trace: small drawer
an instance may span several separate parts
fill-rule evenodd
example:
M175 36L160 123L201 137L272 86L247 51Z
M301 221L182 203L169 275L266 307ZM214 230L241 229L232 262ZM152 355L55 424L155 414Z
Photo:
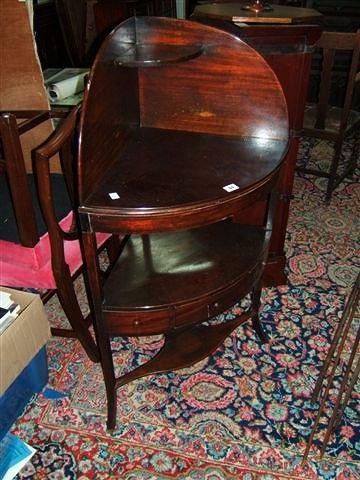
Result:
M228 288L227 290L220 294L213 301L208 303L207 308L207 318L213 317L222 313L226 310L230 308L236 303L242 299L245 295L251 291L253 284L253 280L255 277L258 269L255 269L243 278L242 278L240 282Z
M104 312L104 319L108 333L112 335L135 336L162 334L168 332L172 327L173 329L174 321L173 316L170 310L165 309L163 310L158 310L133 312L121 311Z

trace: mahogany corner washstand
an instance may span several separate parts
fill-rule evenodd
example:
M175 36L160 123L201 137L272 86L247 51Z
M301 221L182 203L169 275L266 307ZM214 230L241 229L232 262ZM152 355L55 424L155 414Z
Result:
M210 3L197 6L190 19L225 30L240 38L253 47L267 62L274 71L280 82L287 102L289 118L290 140L289 149L283 164L278 187L279 193L279 201L274 221L274 231L271 241L267 263L264 275L264 285L277 285L286 283L286 277L284 273L286 259L284 248L299 143L302 130L313 48L321 33L321 27L313 22L321 22L322 15L315 10L308 8L300 8L277 5L272 5L273 10L256 14L242 9L242 3ZM239 217L240 222L243 218L258 224L262 219L265 205L260 202L245 211Z
M238 326L250 318L261 340L266 341L258 316L263 271L267 256L276 206L276 183L288 145L288 118L286 102L278 79L263 58L252 48L234 36L221 30L189 21L151 17L136 17L123 22L106 40L98 54L91 72L85 95L80 128L79 161L79 210L96 333L108 399L108 428L114 428L116 421L116 389L128 382L151 373L176 369L190 365L210 354ZM115 377L110 338L116 336L139 336L164 334L164 346L150 361L119 377ZM106 282L102 278L96 253L95 232L106 232L123 236L123 249ZM203 324L251 293L250 308L233 320L220 323ZM261 226L236 222L237 213L260 201L267 203Z

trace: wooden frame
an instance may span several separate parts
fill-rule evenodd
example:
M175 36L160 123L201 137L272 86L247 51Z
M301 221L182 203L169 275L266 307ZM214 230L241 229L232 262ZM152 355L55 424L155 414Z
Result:
M97 336L108 401L108 428L113 429L116 423L116 390L124 384L150 373L185 367L207 356L238 326L250 319L261 340L266 341L258 316L263 273L273 229L276 200L276 185L288 145L288 123L286 102L279 82L272 70L256 51L236 37L217 29L186 21L152 17L137 17L124 22L105 41L95 61L85 95L81 120L78 170L79 174L79 211ZM114 336L137 336L164 334L164 346L152 360L124 375L115 376L110 339ZM102 279L96 252L95 235L98 231L124 235L121 253L105 283ZM223 311L248 294L252 295L250 308L232 321L209 326L202 323ZM260 201L266 207L261 223L254 225L237 221L238 212ZM225 83L222 73L227 72Z
M298 167L298 171L328 179L326 193L326 202L330 201L332 193L341 182L355 170L360 154L360 112L351 109L356 83L360 84L360 82L356 80L360 72L360 29L355 33L331 32L324 32L316 45L323 51L322 71L317 105L308 105L305 111L303 134L310 137L328 140L334 143L334 153L328 172L319 169ZM330 105L330 99L334 61L336 51L348 51L352 53L344 100L341 107ZM350 160L342 175L337 174L344 138L355 131L354 143Z

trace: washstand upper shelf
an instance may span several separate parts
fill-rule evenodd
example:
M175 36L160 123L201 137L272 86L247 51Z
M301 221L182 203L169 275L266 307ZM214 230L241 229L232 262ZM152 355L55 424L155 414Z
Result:
M195 58L199 56L204 52L204 45L183 45L161 44L125 44L120 47L119 55L114 61L114 65L126 67L157 67L168 64L184 62Z
M90 215L89 220L97 223L108 219L107 215L139 219L139 215L162 216L165 210L181 209L193 226L188 206L202 204L202 208L213 210L248 191L268 180L280 166L288 145L288 124L286 103L278 79L263 58L252 48L240 40L222 31L194 23L154 17L136 17L126 21L108 37L100 49L92 69L84 98L81 128L81 143L79 151L79 187L80 211ZM207 219L203 218L203 223L230 215L230 208ZM234 182L236 190L229 192L222 188ZM116 192L121 199L110 200L109 194Z

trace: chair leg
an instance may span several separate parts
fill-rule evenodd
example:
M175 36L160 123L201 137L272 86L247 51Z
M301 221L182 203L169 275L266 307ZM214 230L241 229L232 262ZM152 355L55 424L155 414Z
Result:
M94 327L99 348L100 354L100 360L106 388L108 414L107 419L107 428L111 430L115 428L116 422L116 413L117 409L116 394L116 383L114 367L109 334L105 331L105 325L102 319L101 305L102 301L101 279L101 275L98 261L95 235L92 233L83 233L82 239L86 265L87 282L92 293L91 297L91 301L94 311Z
M56 232L51 231L50 237L52 250L52 267L60 303L68 319L72 329L67 332L66 330L62 331L59 335L78 338L90 359L95 362L99 362L100 360L98 348L89 330L94 309L89 289L87 276L84 273L84 283L91 314L85 319L81 311L75 292L69 268L65 261L63 246L62 240ZM119 237L113 236L107 240L106 246L111 266L114 263L120 251L120 241ZM84 254L82 244L80 241L83 256Z
M57 286L57 292L60 303L68 319L70 324L76 335L90 359L95 362L99 362L99 355L97 346L88 328L81 310L74 290L73 281L71 278L70 272L66 264L64 264L64 268L60 275L54 270L54 275Z
M102 360L102 367L104 378L105 385L106 389L107 403L107 430L114 430L116 426L117 408L117 394L116 383L111 347L110 342L110 338L108 337L99 343L102 344L101 350Z
M328 204L330 202L336 179L337 171L340 159L341 152L342 148L342 139L338 141L337 141L335 145L335 150L334 154L330 168L329 177L327 185L327 188L325 200Z

